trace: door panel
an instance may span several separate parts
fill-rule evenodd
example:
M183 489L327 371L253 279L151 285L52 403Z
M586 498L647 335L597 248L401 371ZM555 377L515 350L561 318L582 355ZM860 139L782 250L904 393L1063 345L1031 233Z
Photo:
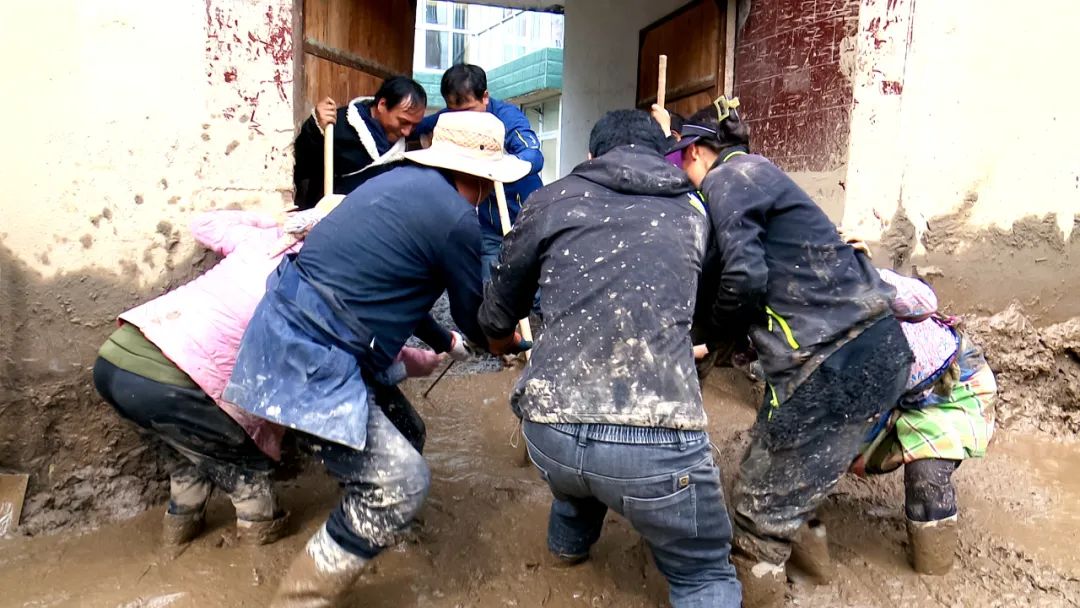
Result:
M297 102L310 105L329 95L341 106L356 97L372 95L384 79L394 75L408 75L412 74L413 42L415 27L416 0L303 0L304 57L303 61L304 99Z
M727 3L722 0L696 0L641 30L639 42L639 65L636 103L638 107L646 109L656 101L659 54L668 55L666 103L668 109L687 116L708 104L723 91L724 77L724 47L726 19L724 19Z

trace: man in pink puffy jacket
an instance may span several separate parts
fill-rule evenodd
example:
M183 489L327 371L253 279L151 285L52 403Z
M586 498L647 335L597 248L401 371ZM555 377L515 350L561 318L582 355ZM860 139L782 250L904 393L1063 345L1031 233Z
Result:
M266 278L282 259L282 230L272 217L254 212L225 210L201 214L190 223L195 240L225 258L197 279L120 315L118 328L101 347L92 373L98 391L121 415L163 440L189 462L170 474L170 498L163 525L163 542L174 545L190 541L203 530L206 504L215 486L226 493L236 508L238 537L244 542L262 545L279 539L284 531L285 515L277 504L270 477L280 454L285 428L247 413L220 399L232 370L243 333L265 291ZM419 449L423 445L423 422L394 384L406 375L429 375L443 358L427 350L404 348L381 390L393 393L387 415ZM459 336L453 335L455 345L463 342Z

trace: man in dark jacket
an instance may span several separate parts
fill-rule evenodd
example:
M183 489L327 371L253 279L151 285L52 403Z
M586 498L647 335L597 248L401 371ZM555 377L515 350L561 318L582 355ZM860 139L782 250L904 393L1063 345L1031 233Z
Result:
M454 321L470 339L482 347L488 344L475 318L481 302L480 237L474 208L492 188L492 180L516 180L526 173L529 165L502 153L503 127L493 116L470 114L448 115L438 123L430 149L408 153L404 164L364 183L312 229L298 255L286 258L278 268L242 339L236 365L223 397L248 412L294 429L300 442L318 456L344 489L342 500L286 573L272 607L335 606L369 561L396 542L422 504L429 486L429 470L420 455L388 420L369 385L383 378L410 334L429 341L421 327L436 299L447 290Z
M340 109L332 99L326 98L315 107L311 117L304 122L295 143L295 167L294 171L295 203L299 209L310 209L323 197L323 130L327 124L335 124L334 141L334 193L346 195L366 180L386 169L391 163L402 159L408 137L423 118L427 103L427 96L421 85L410 78L399 76L385 80L373 98L357 98Z
M522 206L531 194L543 185L539 176L544 163L539 140L527 118L517 106L489 97L486 72L478 66L469 64L459 64L451 67L444 74L441 81L441 93L447 105L446 109L424 119L416 129L416 134L423 138L430 134L439 116L449 111L470 111L491 113L503 123L506 132L504 147L506 152L532 165L529 174L519 180L505 185L508 211L511 225L515 223ZM497 261L503 233L496 198L493 194L478 207L483 241L483 276L486 283L490 278L490 268Z
M492 342L509 338L517 321L529 311L533 293L539 285L547 328L540 336L510 402L521 419L530 455L554 493L548 529L549 550L566 563L582 562L598 539L609 507L626 517L650 545L658 568L668 578L672 606L738 607L741 594L729 559L730 531L718 469L712 458L689 334L698 276L705 251L707 231L705 211L683 172L664 160L665 136L645 112L627 110L608 113L595 125L590 138L590 160L576 167L569 176L535 192L507 239L480 312L480 324Z
M749 132L731 103L721 97L715 105L692 116L682 128L682 167L707 198L713 238L704 266L696 322L708 324L710 341L716 344L749 336L761 362L767 379L766 393L735 483L733 500L735 532L733 558L742 578L746 607L781 606L785 590L784 565L792 551L792 541L851 463L874 417L890 408L902 393L912 356L890 306L894 290L882 280L866 258L843 241L825 214L785 173L761 156L748 154Z

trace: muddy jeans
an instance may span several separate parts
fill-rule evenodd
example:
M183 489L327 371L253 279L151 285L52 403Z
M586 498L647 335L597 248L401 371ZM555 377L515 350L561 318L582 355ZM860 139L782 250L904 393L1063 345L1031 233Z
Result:
M215 485L227 494L236 508L238 518L253 521L273 519L277 512L270 477L275 463L259 449L242 428L234 421L202 390L175 386L154 381L122 369L99 357L92 368L95 386L102 397L113 406L120 415L160 438L190 462L171 473L169 512L176 514L184 514L202 510Z
M298 445L323 463L328 473L341 484L344 494L339 504L331 513L325 527L330 537L347 552L365 559L373 558L384 549L395 544L411 524L414 517L421 507L430 486L430 472L422 456L387 417L382 408L372 403L368 413L366 445L361 451L305 433L297 433Z
M710 443L706 432L605 425L549 425L524 422L524 432L530 457L549 485L554 497L549 519L548 540L550 551L561 556L583 556L598 539L609 507L625 517L648 543L658 568L669 582L671 604L676 608L702 607L737 608L741 601L741 589L729 559L731 528L725 506L719 471L712 458Z
M903 390L912 357L899 324L890 317L873 326L825 360L789 398L777 407L771 405L768 390L751 433L751 441L740 466L733 489L734 548L755 559L782 565L790 555L791 541L802 524L810 517L850 466L877 415L894 406Z

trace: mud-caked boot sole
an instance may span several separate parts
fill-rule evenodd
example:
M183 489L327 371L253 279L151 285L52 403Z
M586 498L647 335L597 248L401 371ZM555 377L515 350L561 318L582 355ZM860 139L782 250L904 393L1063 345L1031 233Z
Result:
M240 544L252 546L268 545L275 542L288 535L289 513L285 512L272 520L262 521L249 521L238 519L236 525L237 540Z
M742 608L780 608L784 607L787 588L787 578L784 566L756 560L744 555L736 553L732 555L731 559L736 571L736 575L742 586L743 595Z
M929 575L942 575L948 573L952 568L958 543L958 528L957 515L944 519L926 522L907 521L907 529L909 540L908 555L911 565L917 573Z
M811 520L800 528L792 544L792 552L788 564L807 575L812 583L820 585L828 584L835 576L835 565L831 559L828 546L826 528L819 520Z
M162 546L173 547L185 544L197 537L205 528L205 511L201 510L184 514L177 514L171 513L167 510L163 518L162 531Z

